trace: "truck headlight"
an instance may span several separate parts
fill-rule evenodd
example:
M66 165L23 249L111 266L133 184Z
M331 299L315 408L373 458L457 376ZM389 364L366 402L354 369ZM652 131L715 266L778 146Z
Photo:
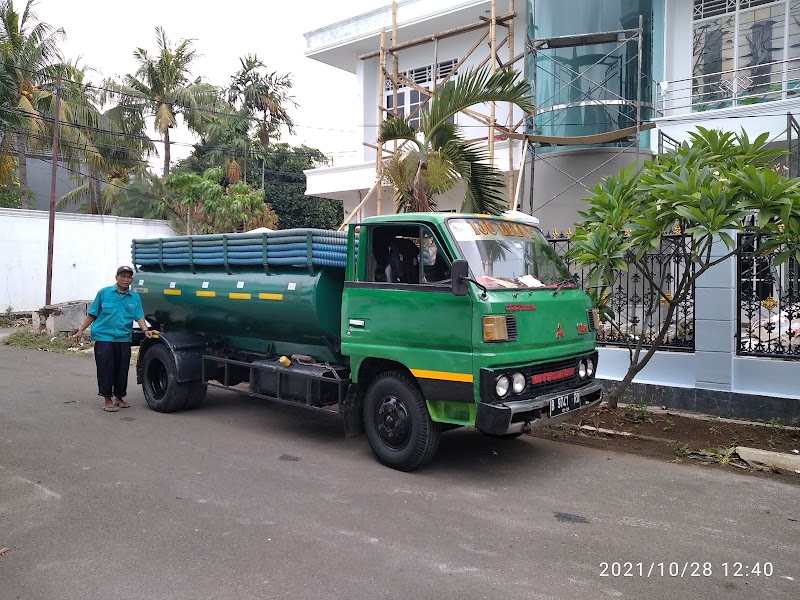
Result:
M503 375L496 380L495 387L495 392L498 397L502 398L506 396L509 391L510 381L508 377Z
M587 364L582 359L580 362L579 360L578 374L581 379L585 378L587 375Z
M593 360L589 359L587 362L587 373L590 378L594 373L595 366L594 365Z
M521 394L524 390L526 386L526 380L525 376L521 373L514 373L512 380L512 389L515 394Z
M505 315L491 315L487 316L483 316L483 342L492 342L507 341L509 340L506 317Z

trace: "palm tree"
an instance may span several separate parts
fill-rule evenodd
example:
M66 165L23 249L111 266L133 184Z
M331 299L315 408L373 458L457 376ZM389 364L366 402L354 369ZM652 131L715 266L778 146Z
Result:
M13 129L16 139L22 207L29 206L26 153L28 148L28 134L35 140L43 141L46 126L37 109L41 94L38 88L43 81L53 81L58 74L60 57L58 43L64 35L63 29L54 29L46 23L39 21L32 9L35 0L28 0L21 14L15 9L13 0L3 0L0 5L0 69L4 72L5 84L12 86L7 92L12 100L12 114L17 117L19 125ZM8 166L10 140L2 144L2 166ZM0 174L7 173L7 169L0 168Z
M203 109L213 111L218 107L220 98L218 89L209 84L202 83L200 78L190 81L189 69L196 56L191 40L182 40L174 49L170 44L165 32L161 27L156 27L158 54L152 57L145 48L137 48L133 54L139 65L135 75L127 74L122 85L107 81L106 87L112 90L109 96L121 98L129 106L140 110L144 116L154 117L154 127L164 140L164 176L169 175L171 158L170 149L170 129L178 126L177 116L182 115L189 128L196 132L201 131L203 124Z
M122 216L164 220L177 218L177 214L172 204L173 200L171 196L165 188L163 179L149 171L145 171L133 177L117 203L116 214ZM173 219L173 227L176 227L176 223Z
M77 151L85 164L85 168L73 168L71 179L78 185L59 200L56 208L61 209L71 204L80 204L85 200L81 210L89 214L105 214L111 210L124 191L131 176L144 170L144 158L154 151L153 143L145 135L145 123L142 114L123 105L117 105L104 112L99 109L99 95L95 86L88 82L88 68L79 66L77 62L65 64L67 76L62 88L62 134L64 142L62 147L68 160Z
M456 113L471 106L489 102L511 102L527 113L534 112L529 83L519 80L519 72L503 69L493 74L486 68L480 70L467 72L456 81L450 81L432 95L428 111L422 114L420 133L414 130L404 117L390 117L380 124L378 140L380 144L393 140L405 140L410 143L412 150L400 150L387 163L387 174L393 183L401 209L425 212L431 210L431 197L452 188L460 177L466 183L466 192L461 211L496 214L504 209L502 194L504 183L502 173L487 163L488 154L479 142L467 142L460 137L458 127L450 122Z
M287 105L296 105L289 93L292 87L292 81L288 74L280 75L276 72L264 74L261 70L267 67L255 54L240 58L241 69L232 76L230 85L227 91L228 100L239 116L247 118L249 127L250 121L255 120L257 124L255 133L258 139L262 157L262 179L261 188L264 189L264 153L269 146L271 138L279 137L280 126L286 126L290 133L294 132L294 123L287 110Z

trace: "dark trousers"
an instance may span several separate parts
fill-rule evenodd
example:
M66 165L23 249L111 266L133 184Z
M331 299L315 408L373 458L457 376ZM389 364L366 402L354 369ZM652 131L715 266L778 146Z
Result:
M130 342L110 342L96 341L94 348L99 394L99 396L125 398L127 391L128 374L131 356L131 347Z

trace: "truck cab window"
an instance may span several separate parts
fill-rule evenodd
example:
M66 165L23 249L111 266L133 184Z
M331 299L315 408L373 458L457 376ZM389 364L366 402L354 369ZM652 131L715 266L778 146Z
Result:
M370 237L371 252L365 280L371 282L411 285L430 284L447 281L450 276L450 263L445 253L429 229L415 225L396 225L394 226L377 226L373 228Z
M427 229L423 229L422 238L422 249L423 283L432 284L445 282L450 280L450 264L444 252L431 234Z

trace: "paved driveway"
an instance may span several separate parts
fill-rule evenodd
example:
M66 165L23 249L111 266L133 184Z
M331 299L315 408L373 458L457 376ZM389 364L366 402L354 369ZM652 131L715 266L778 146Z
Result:
M314 599L428 599L769 598L800 599L800 488L708 467L673 464L529 438L500 443L465 429L445 434L438 457L426 469L408 475L376 464L364 438L344 439L337 417L262 402L220 390L211 391L204 409L165 416L147 410L139 387L131 386L131 409L104 414L95 395L92 359L0 346L0 548L11 548L0 557L0 598L29 600Z

